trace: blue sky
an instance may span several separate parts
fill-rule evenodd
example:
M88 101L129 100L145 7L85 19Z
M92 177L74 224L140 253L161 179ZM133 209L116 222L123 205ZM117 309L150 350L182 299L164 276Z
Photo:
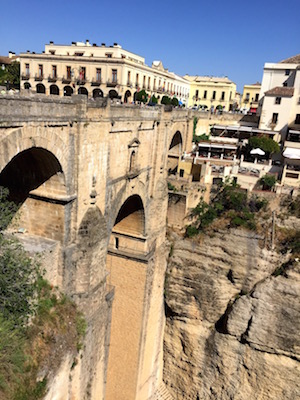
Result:
M145 57L147 65L151 65L153 60L161 60L164 66L179 74L227 76L237 84L240 92L246 83L254 83L262 80L263 66L265 62L276 62L300 53L300 25L299 20L300 0L253 0L249 1L193 0L138 0L117 0L107 1L50 0L15 0L11 2L4 0L1 2L0 43L0 55L7 55L9 50L19 53L27 50L41 52L46 44L51 40L59 44L69 44L73 41L84 41L88 38L92 43L112 45L115 41L125 49Z

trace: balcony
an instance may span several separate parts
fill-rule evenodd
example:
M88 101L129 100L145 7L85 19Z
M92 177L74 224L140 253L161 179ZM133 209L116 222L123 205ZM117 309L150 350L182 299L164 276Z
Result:
M98 79L94 80L94 78L91 83L91 86L100 86L102 82L102 79Z
M43 81L44 77L43 74L39 74L41 75L35 75L35 76L34 80L37 81Z
M57 81L57 77L55 76L56 77L52 76L48 76L48 82L52 82L52 83Z
M76 80L76 84L79 85L84 85L88 82L87 81L86 77L77 77Z
M107 84L106 82L107 87L116 87L118 85L118 81L116 80L107 80Z
M68 77L63 76L62 81L63 84L70 84L71 82L71 76L66 76Z
M30 74L28 73L29 74L25 73L27 74L22 74L21 76L21 80L29 80L30 78Z

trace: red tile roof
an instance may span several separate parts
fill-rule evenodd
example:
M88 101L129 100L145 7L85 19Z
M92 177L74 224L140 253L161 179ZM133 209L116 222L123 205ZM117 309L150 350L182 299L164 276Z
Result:
M280 63L287 63L300 64L300 54L293 56L287 59L280 61Z
M294 88L292 87L275 87L265 92L266 97L267 96L277 96L288 97L292 97L294 93Z

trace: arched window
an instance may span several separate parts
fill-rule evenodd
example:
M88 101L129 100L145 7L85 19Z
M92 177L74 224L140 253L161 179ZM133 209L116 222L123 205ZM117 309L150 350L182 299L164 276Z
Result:
M25 82L24 85L24 89L28 90L32 87L31 86L29 82Z
M57 85L51 85L50 88L50 94L53 95L59 95L59 89Z
M94 89L93 92L93 98L103 97L103 91L100 89Z
M80 87L78 90L78 94L82 94L88 96L88 92L86 88L84 87Z
M38 93L45 94L45 86L42 84L37 84L36 87L36 92Z
M129 170L132 171L135 169L136 158L136 154L135 151L132 151L130 158L130 163Z
M68 86L65 86L63 90L64 90L64 96L72 96L73 92L73 91L72 87Z

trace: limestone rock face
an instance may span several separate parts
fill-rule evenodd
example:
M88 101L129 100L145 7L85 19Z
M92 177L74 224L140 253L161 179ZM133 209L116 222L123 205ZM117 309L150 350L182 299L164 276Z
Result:
M263 247L260 236L241 230L217 232L213 237L206 237L199 243L172 236L173 253L170 257L166 280L166 313L167 317L164 341L164 380L171 394L177 399L215 399L219 400L296 399L300 397L300 263L294 262L287 267L283 274L275 273L280 265L286 261L286 257L270 251Z

